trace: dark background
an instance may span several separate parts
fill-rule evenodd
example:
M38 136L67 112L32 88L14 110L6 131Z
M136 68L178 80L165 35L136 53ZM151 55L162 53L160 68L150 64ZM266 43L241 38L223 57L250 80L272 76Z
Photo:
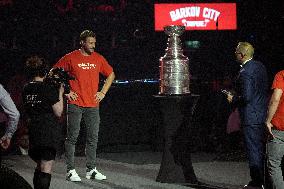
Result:
M162 32L154 32L154 12L153 7L154 3L168 3L173 2L164 0L157 1L143 0L108 0L104 1L84 0L50 0L13 0L6 4L2 1L0 8L0 36L1 64L9 64L6 68L9 72L22 66L26 57L35 53L41 54L53 64L66 53L78 48L78 36L83 29L90 29L95 31L97 35L97 50L104 55L115 68L117 75L117 79L146 78L158 78L158 60L165 52L167 36ZM212 2L237 2L237 30L219 31L188 31L181 37L183 41L196 40L201 42L200 49L193 51L187 48L185 53L190 59L190 70L195 77L211 80L220 77L231 71L232 64L234 64L234 49L238 41L249 41L255 46L257 58L263 61L272 75L281 68L283 62L281 26L283 28L283 1L258 1L254 0L234 1L204 1L191 0L187 1L174 1L191 3ZM72 7L67 2L73 2Z
M167 36L162 32L154 32L154 3L172 3L173 1L165 0L156 1L146 0L49 0L1 0L0 5L0 70L1 82L16 96L20 90L15 92L15 84L12 88L6 85L15 80L15 75L23 73L24 63L27 57L33 54L38 54L46 58L52 65L63 55L79 47L78 37L81 31L87 29L95 30L97 37L97 51L106 57L109 62L114 68L117 80L129 80L131 84L114 84L109 92L108 97L102 105L102 121L100 146L141 144L150 145L152 149L158 149L161 142L161 117L153 95L158 93L158 83L135 82L135 80L146 79L159 79L159 58L164 55L167 40ZM191 92L202 95L195 116L196 136L201 133L206 136L224 134L225 124L230 109L224 110L227 105L222 96L218 91L226 78L233 79L238 70L239 66L234 57L234 51L238 41L249 41L255 48L255 58L263 62L267 68L271 82L275 73L283 68L283 43L282 34L284 17L283 12L283 1L241 0L233 1L219 0L205 1L190 0L186 1L174 1L177 3L206 3L237 2L237 30L219 31L186 31L181 37L182 41L200 41L201 45L199 49L191 49L184 45L184 54L189 57L189 67L192 75L191 86ZM217 126L219 133L211 132Z

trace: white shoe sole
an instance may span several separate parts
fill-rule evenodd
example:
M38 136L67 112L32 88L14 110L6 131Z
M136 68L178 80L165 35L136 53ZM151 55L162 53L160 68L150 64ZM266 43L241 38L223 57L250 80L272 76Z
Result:
M66 179L67 181L76 182L81 182L81 179L71 180L68 176Z
M97 177L93 178L96 180L106 180L106 178L95 178ZM91 176L86 176L86 179L91 179Z

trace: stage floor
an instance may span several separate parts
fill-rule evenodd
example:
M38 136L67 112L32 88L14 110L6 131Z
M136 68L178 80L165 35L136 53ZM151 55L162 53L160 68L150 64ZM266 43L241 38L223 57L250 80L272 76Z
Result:
M85 157L76 157L76 169L78 173L82 178L82 182L76 183L70 182L65 180L65 171L64 157L57 159L53 171L50 189L85 189L89 188L104 189L177 189L200 188L207 188L205 187L199 187L185 186L181 184L169 184L156 182L155 180L159 170L161 157L163 155L159 152L122 152L118 153L99 153L97 160L97 169L107 176L107 180L103 181L92 181L85 179ZM216 154L200 153L193 153L192 156L193 165L198 178L201 182L222 188L237 189L248 183L250 177L249 175L248 166L246 161L216 161ZM21 176L32 185L32 179L35 163L27 156L10 155L12 156L4 156L2 163L18 173ZM215 187L206 187L210 189Z

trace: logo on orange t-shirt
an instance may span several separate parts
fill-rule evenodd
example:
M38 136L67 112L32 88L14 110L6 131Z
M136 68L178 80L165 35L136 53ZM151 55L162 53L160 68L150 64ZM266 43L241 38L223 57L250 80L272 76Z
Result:
M91 69L95 69L96 67L96 65L92 63L81 63L77 65L84 70L86 70L87 68L87 70Z

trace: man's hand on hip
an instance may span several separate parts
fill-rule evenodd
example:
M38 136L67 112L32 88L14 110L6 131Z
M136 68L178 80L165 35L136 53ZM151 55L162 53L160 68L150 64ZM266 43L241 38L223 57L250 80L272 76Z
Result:
M102 99L103 101L103 99L105 96L106 95L102 92L97 92L95 96L95 100L98 102L100 102Z
M77 93L76 93L72 91L70 91L70 93L65 95L69 101L76 101L78 97Z

